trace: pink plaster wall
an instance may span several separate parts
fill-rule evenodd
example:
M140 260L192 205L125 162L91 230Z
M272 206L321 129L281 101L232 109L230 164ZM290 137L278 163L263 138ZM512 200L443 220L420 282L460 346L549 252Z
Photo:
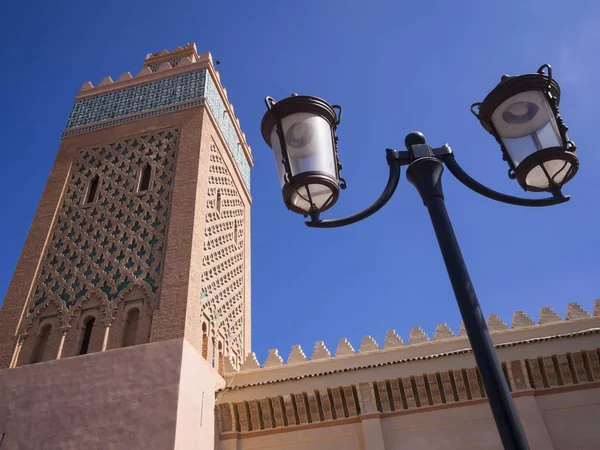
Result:
M560 393L560 394L536 397L537 404L552 440L555 450L596 450L600 448L600 389Z
M190 343L184 340L183 345L183 354L181 366L181 375L177 417L175 450L212 450L216 448L215 441L216 428L215 423L215 390L225 387L225 381L215 370L197 351Z
M0 371L0 433L6 432L2 450L53 449L136 449L140 448L165 449L174 448L179 395L180 371L182 360L182 339L166 341L57 360Z

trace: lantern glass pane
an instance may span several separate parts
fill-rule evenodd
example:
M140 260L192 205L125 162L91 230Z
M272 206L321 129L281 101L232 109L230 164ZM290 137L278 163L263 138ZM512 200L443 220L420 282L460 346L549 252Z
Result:
M311 205L305 192L304 188L300 188L293 193L291 197L291 203L296 207L308 213L311 209Z
M518 94L504 101L492 114L492 121L496 130L516 167L528 156L540 150L553 147L564 147L553 112L544 94L538 91L527 91Z
M311 211L311 205L313 210L320 210L329 204L333 197L332 189L327 186L319 184L310 184L305 186L300 187L294 191L291 197L291 203L295 206L308 213Z
M308 202L312 201L312 203L317 210L321 210L333 197L333 193L331 189L327 186L319 184L310 184L300 188L296 190L296 192L293 197L297 196Z
M546 161L535 167L527 174L525 182L530 186L542 189L546 189L550 187L550 180L552 180L555 184L561 186L566 176L570 172L572 165L570 161L555 159L552 160Z
M316 114L303 112L288 115L282 119L282 123L288 156L290 160L291 174L293 176L306 172L318 172L329 175L337 181L337 175L334 152L332 127L328 121Z
M270 141L274 156L278 174L279 179L281 187L283 187L285 183L285 167L283 163L283 158L282 151L279 138L277 131L277 126L274 126L270 136Z

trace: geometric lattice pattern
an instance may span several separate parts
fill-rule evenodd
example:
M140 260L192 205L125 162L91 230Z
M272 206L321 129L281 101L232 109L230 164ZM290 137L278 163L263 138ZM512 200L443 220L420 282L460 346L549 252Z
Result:
M180 62L183 58L183 56L178 57L172 58L166 61L170 64L172 68L173 68L177 67ZM146 65L154 72L157 71L161 63L154 63ZM152 56L158 56L157 54L153 54Z
M169 129L124 139L110 144L81 150L76 158L35 286L30 302L30 311L52 297L61 299L69 308L93 292L102 292L112 301L135 280L143 280L156 292L160 281L165 249L165 243L179 130ZM142 193L136 192L140 171L149 163L153 173L150 189ZM83 204L89 184L96 175L99 179L96 200L89 204Z
M231 176L214 142L211 146L208 186L202 281L202 294L203 310L211 320L214 335L221 335L225 338L224 342L226 354L234 352L237 357L243 357L244 308L244 209L242 201Z

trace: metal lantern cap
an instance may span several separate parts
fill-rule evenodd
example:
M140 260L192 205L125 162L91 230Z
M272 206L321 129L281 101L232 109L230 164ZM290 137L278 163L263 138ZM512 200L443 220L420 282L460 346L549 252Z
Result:
M510 76L504 75L501 82L493 89L479 105L479 113L478 117L483 127L492 134L495 134L491 123L491 119L494 112L503 102L520 93L530 91L538 91L543 92L547 90L551 97L556 98L556 105L559 105L561 92L558 83L544 74L537 73L514 76Z
M559 194L561 187L571 179L577 171L579 163L575 153L575 145L567 137L567 129L558 111L561 93L559 85L552 77L552 69L548 64L541 66L537 73L514 76L503 76L501 81L486 97L483 102L474 104L471 109L485 129L496 138L510 167L509 176L516 179L525 191L547 191ZM473 109L478 106L478 113Z
M268 109L263 118L261 124L261 130L263 138L268 145L272 147L270 135L274 126L276 126L281 119L292 114L302 112L318 114L327 120L333 128L337 126L337 118L336 113L332 106L326 101L318 97L302 95L293 95L276 102L271 97L267 97L266 101Z
M321 98L310 96L300 96L296 94L277 102L269 96L265 100L267 110L261 124L261 132L265 141L271 148L274 154L285 204L291 211L308 216L315 217L335 204L339 196L339 189L345 185L338 175L341 167L337 153L337 138L335 134L336 128L340 122L341 110L340 106L333 106ZM336 107L340 111L336 115Z

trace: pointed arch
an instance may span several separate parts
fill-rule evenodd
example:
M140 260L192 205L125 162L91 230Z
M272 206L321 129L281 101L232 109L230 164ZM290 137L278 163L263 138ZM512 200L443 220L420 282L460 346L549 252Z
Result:
M44 360L45 353L49 338L52 331L52 325L49 323L45 323L41 328L41 329L37 335L33 350L31 354L30 363L33 364L41 362Z
M135 345L144 344L150 341L153 313L157 307L156 296L149 285L141 280L136 280L121 291L117 299L113 300L107 310L111 310L111 316L106 318L107 322L110 322L110 328L107 343L107 349L113 349Z
M140 309L136 307L132 307L125 315L125 321L123 329L123 336L122 347L127 347L135 345L137 340L137 332L140 319Z
M156 297L151 286L143 280L136 280L135 282L131 283L128 287L121 291L117 300L117 301L121 300L128 301L140 299L148 299L149 305L155 310L157 306L156 301Z
M89 291L87 295L79 299L70 309L64 320L66 323L63 327L67 332L62 351L62 357L76 356L80 352L85 331L85 322L91 317L95 318L90 342L88 346L88 353L96 352L101 350L104 334L102 317L103 309L108 302L108 297L104 292L97 290Z
M19 350L15 364L16 366L53 359L57 355L52 352L57 350L60 339L60 333L57 332L62 323L62 319L66 306L62 300L53 297L38 306L24 317L18 333L22 338L22 343Z

